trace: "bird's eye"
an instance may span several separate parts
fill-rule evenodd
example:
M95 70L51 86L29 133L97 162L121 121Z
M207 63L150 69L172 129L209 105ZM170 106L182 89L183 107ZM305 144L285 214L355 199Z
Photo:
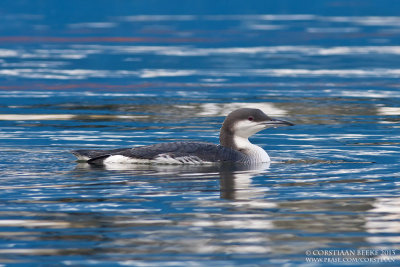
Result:
M253 121L255 119L251 116L249 116L248 119L249 121Z

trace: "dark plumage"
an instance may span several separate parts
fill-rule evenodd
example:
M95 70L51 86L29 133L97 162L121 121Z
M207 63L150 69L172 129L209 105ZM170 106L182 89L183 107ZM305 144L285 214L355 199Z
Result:
M285 125L294 125L288 122L273 119L269 117L259 109L243 108L231 112L226 118L222 125L220 132L220 145L210 143L198 142L180 142L162 143L153 145L122 149L104 150L77 150L72 152L80 161L84 161L90 164L127 163L151 163L149 162L183 164L187 163L192 164L198 164L210 162L236 162L249 163L266 162L271 161L267 153L262 148L250 143L247 138L260 131L269 127L275 127Z
M118 155L141 160L153 160L160 157L175 159L182 163L189 163L189 161L217 162L232 161L236 162L245 159L245 154L223 146L210 143L200 142L172 142L170 143L164 143L125 149L103 150L81 150L71 151L75 155L90 158L86 161L91 164L102 164L105 159L114 155Z

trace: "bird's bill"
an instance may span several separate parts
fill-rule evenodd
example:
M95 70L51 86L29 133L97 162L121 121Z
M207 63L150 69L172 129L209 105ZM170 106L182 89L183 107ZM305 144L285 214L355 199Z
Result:
M272 119L271 120L260 123L264 125L267 127L271 127L288 126L294 126L294 124L290 122L284 120Z

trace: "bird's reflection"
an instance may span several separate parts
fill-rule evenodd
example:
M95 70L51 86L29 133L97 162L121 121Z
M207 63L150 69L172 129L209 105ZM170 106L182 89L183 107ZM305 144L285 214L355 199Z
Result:
M268 169L271 163L259 163L261 164L249 165L245 165L231 164L222 166L219 172L220 178L220 194L221 198L225 199L234 200L239 200L250 199L255 197L261 193L264 189L258 189L251 186L252 178L262 173Z
M118 188L124 196L132 191L122 189L126 184L139 186L136 192L140 199L142 190L148 190L150 183L155 183L157 196L168 197L160 199L147 197L155 194L143 194L144 202L138 202L138 206L143 205L143 212L124 212L111 218L97 214L87 214L85 221L91 228L98 227L101 221L101 227L123 227L136 234L144 228L147 229L146 236L163 236L162 243L168 242L182 251L190 253L197 252L203 249L217 250L226 253L236 249L253 253L281 253L282 247L269 244L281 244L287 242L298 242L299 236L312 239L314 242L302 242L302 246L289 246L287 253L303 256L306 250L316 250L339 241L345 244L363 244L368 248L372 244L397 243L396 235L400 232L397 223L399 218L399 198L390 198L316 197L312 194L310 198L281 196L275 188L270 188L257 182L259 177L268 175L269 164L251 165L226 164L220 165L140 165L108 168L79 164L74 171L85 178L90 177L101 180L101 176L112 177L117 173L123 174L123 180L115 179L123 185ZM285 187L282 193L298 192L300 187L305 189L299 196L307 196L307 189L316 186L310 182L304 184L300 178L298 183L280 182L281 187ZM214 191L201 191L209 190L210 180L214 189L215 179L219 179L219 195L222 200L217 200ZM176 241L176 236L192 236L198 233L189 247L185 241ZM338 232L349 233L368 233L360 236L344 235L339 238L331 234L333 229ZM154 212L153 208L161 203L174 208ZM184 195L179 204L169 196ZM171 225L180 227L181 232L170 233ZM150 241L154 247L160 248L160 239ZM187 212L180 210L176 212L175 208L189 207ZM137 239L128 239L124 240L136 245ZM138 178L139 182L125 180L132 174L132 180ZM194 191L188 196L183 188ZM240 237L235 234L238 229L242 229ZM153 228L155 222L164 227ZM68 221L76 222L75 217ZM148 176L155 179L149 179L143 176ZM152 204L152 199L157 204Z
M219 175L220 187L220 196L222 199L233 200L242 200L254 198L265 192L265 188L256 188L252 186L252 178L263 173L270 167L270 163L248 164L241 164L227 163L215 165L185 165L137 164L135 165L125 164L106 166L93 165L85 163L78 163L74 171L81 172L100 170L129 172L133 175L146 175L168 177L174 176L175 178L178 175L182 177L212 175L218 177Z

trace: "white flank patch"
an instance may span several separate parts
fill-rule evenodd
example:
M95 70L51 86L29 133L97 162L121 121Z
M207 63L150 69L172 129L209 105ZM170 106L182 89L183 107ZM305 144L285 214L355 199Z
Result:
M88 161L90 158L89 157L77 154L73 154L77 157L77 161Z
M150 160L144 159L137 159L124 156L120 155L113 155L111 156L110 156L103 161L103 164L107 165L114 164L146 164L150 163Z
M176 165L189 164L197 164L197 165L210 163L208 162L203 161L198 157L194 156L176 157L171 157L170 155L166 154L161 154L153 160L132 158L120 155L114 155L107 158L103 161L104 166L105 165L112 165L135 164L172 164Z
M174 157L169 156L171 155L165 154L161 154L156 158L155 159L154 163L165 164L205 164L209 163L202 160L199 157L195 156Z

